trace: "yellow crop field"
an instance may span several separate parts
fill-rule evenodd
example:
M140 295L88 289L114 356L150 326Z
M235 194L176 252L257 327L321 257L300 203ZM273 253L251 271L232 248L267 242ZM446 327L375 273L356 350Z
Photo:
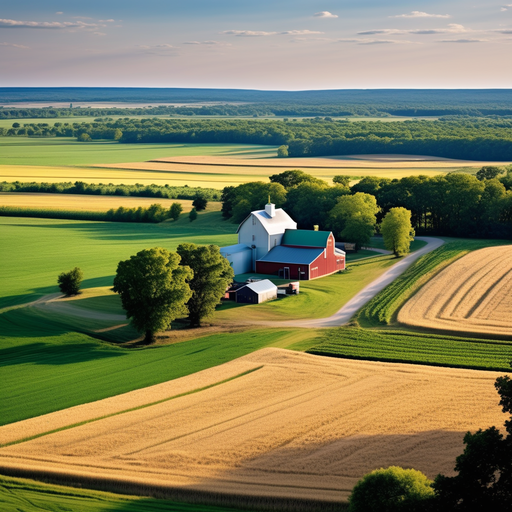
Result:
M512 336L512 246L504 246L487 248L472 252L451 264L430 281L402 307L398 315L398 321L407 325L461 332L472 332Z
M267 348L222 365L176 380L5 426L0 428L0 467L7 473L17 472L19 476L52 476L53 480L62 481L72 477L74 484L94 481L105 489L121 485L126 492L135 487L158 489L160 496L170 495L177 488L242 496L256 496L345 501L358 478L375 468L395 465L418 468L432 478L438 473L453 474L454 459L463 449L462 439L466 431L504 423L504 415L498 406L493 384L499 373L492 372L325 358L277 348Z
M165 208L169 208L173 202L179 202L183 208L183 212L189 212L192 208L192 200L186 200L125 196L108 196L86 195L54 194L36 193L0 193L0 206L5 206L31 208L35 208L39 209L44 208L80 211L107 211L112 208L116 209L121 206L128 208L148 207L156 203L160 204ZM220 210L221 204L216 202L215 203L209 202L208 207L209 211L215 211Z

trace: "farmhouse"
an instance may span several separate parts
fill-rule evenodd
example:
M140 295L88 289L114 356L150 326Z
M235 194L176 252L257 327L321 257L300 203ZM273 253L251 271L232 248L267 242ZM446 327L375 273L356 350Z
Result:
M221 252L230 262L236 274L252 272L275 275L287 279L309 280L324 276L345 269L345 252L335 247L335 240L332 232L324 231L298 230L296 222L282 209L276 209L274 204L268 203L263 210L251 212L238 228L238 244L221 248Z

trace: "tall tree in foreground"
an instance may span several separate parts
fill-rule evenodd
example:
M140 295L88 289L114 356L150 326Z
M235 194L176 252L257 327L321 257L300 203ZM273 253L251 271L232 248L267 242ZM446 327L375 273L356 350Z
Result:
M189 267L180 265L181 258L177 253L168 251L162 248L153 248L141 251L127 260L119 262L114 282L113 291L120 295L123 308L135 329L145 334L144 343L149 344L154 342L154 333L167 329L173 320L188 313L186 304L192 294L187 281L192 279L193 273Z
M211 316L224 293L233 280L234 272L228 261L221 254L218 246L213 245L205 246L200 246L190 243L186 243L178 245L177 252L181 257L182 264L188 266L193 270L194 276L189 283L192 293L187 305L189 312L189 319L191 327L199 327L203 319Z
M410 242L414 240L415 232L411 224L411 212L404 208L400 207L396 207L390 209L382 221L380 228L383 237L383 241L386 248L394 253L395 257L399 257L409 253L410 247Z
M512 508L512 415L505 423L506 432L505 436L494 426L484 430L480 430L473 434L469 432L464 436L465 450L456 460L455 470L459 474L453 477L438 475L434 483L438 504L435 511L444 512L510 512ZM512 379L508 376L503 376L496 379L495 386L501 398L500 402L503 412L512 414Z

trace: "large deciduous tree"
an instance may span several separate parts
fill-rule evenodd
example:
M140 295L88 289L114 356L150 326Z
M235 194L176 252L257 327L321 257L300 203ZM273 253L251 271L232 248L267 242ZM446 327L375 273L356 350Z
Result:
M119 262L114 282L113 291L120 295L123 307L134 328L140 332L145 333L145 344L153 343L155 333L167 329L172 321L188 312L186 305L192 294L187 281L193 279L193 273L190 267L179 265L181 258L177 253L168 251L162 248L154 248L141 251L127 260Z
M392 251L395 256L399 257L409 253L410 248L410 244L414 239L415 232L411 224L411 212L405 208L399 207L391 208L382 221L380 228L383 238L384 245L388 250Z
M181 257L181 263L192 269L194 276L189 282L192 294L187 303L189 314L188 318L192 327L199 327L203 319L211 316L224 293L233 280L234 272L227 259L222 256L217 245L200 246L190 243L185 243L178 246L177 252Z
M353 195L346 195L339 198L337 203L332 209L329 214L330 222L330 227L336 236L341 238L348 242L355 243L357 249L369 242L374 233L376 221L376 216L380 209L377 205L375 197L369 194L359 192Z

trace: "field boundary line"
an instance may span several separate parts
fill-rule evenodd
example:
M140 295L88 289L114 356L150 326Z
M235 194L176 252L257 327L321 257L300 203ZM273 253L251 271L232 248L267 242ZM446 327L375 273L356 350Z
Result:
M152 402L101 416L82 421L55 429L3 444L0 444L0 448L2 448L26 442L55 433L98 421L150 407L169 401L186 396L204 391L206 390L226 383L257 371L265 366L261 365L226 379L200 388L195 389Z

